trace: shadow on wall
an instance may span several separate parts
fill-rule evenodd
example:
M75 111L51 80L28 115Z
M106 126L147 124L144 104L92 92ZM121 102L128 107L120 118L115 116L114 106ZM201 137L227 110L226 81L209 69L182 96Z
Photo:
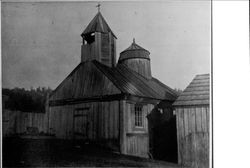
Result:
M149 138L150 152L152 155L154 159L177 163L178 161L177 139L176 121L176 117L173 115L173 111L172 104L166 101L162 101L153 109L151 113L147 116L149 125Z

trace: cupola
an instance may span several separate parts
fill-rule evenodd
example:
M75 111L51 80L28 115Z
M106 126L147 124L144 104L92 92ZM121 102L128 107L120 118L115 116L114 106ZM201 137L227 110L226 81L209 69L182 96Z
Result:
M151 78L151 70L150 59L149 54L150 56L150 52L135 43L135 39L133 39L133 41L131 45L125 50L120 53L120 58L119 56L118 64L123 64L140 74L146 78Z

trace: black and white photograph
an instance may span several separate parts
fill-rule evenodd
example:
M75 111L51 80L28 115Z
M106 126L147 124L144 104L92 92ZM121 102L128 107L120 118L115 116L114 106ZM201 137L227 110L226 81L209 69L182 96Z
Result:
M155 167L178 168L207 168L212 167L213 155L212 144L213 140L212 125L212 68L212 0L193 0L139 1L34 1L1 1L1 30L2 102L2 167Z

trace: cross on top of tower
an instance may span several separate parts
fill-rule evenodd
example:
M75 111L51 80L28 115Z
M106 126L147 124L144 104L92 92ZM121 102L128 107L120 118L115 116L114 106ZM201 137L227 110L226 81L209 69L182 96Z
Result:
M99 3L95 6L98 8L98 12L100 12L100 8L101 4Z

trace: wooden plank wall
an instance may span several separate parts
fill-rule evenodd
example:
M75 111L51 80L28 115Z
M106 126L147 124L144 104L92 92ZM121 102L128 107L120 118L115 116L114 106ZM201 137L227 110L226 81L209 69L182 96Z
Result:
M111 55L112 61L112 65L113 67L116 66L116 40L113 36L112 33L109 33L110 39L111 39L110 48Z
M134 109L135 103L127 102L123 104L123 110L124 116L123 114L124 120L123 122L124 126L123 138L122 146L123 149L121 150L123 154L133 155L135 156L144 157L148 157L149 148L149 144L148 125L148 121L146 116L149 114L154 107L154 105L150 104L144 104L142 109L143 113L143 128L139 130L134 128Z
M14 111L6 110L3 109L2 118L2 133L3 137L6 137L16 133L16 121L15 117L16 119L16 113L18 112Z
M118 140L119 135L119 101L113 101L109 102L94 102L84 103L72 105L58 106L54 106L50 107L49 112L50 117L49 126L50 132L55 134L57 138L66 139L73 139L74 137L73 124L73 120L74 110L83 108L84 109L89 108L88 113L88 123L89 121L88 128L89 128L88 133L88 139L96 141L107 140Z
M46 113L37 113L25 112L6 110L7 109L3 110L3 137L9 136L15 134L23 134L27 133L27 128L30 127L37 128L38 132L39 133L44 132L42 133L47 133L48 131L48 118Z
M101 55L100 62L108 66L111 66L112 62L111 53L111 45L110 47L111 40L109 34L102 33L101 36Z
M123 61L123 65L124 64L133 70L137 72L147 78L151 78L151 73L150 60L146 59L135 58L133 59L128 59Z
M139 134L135 135L127 136L127 146L126 151L127 149L127 154L130 155L142 157L148 158L149 146L149 139L148 134Z
M126 135L127 129L126 124L128 124L126 119L127 117L126 106L126 102L125 100L121 100L119 103L120 119L119 127L120 131L120 152L123 154L127 154L126 151L127 153L126 146L127 146Z
M81 47L81 62L83 62L93 60L98 60L95 55L95 43L91 43L93 44L83 45Z
M209 161L209 108L210 107L207 106L203 107L193 107L177 108L176 111L177 127L178 149L178 163L181 164L188 166L195 166L208 167Z

